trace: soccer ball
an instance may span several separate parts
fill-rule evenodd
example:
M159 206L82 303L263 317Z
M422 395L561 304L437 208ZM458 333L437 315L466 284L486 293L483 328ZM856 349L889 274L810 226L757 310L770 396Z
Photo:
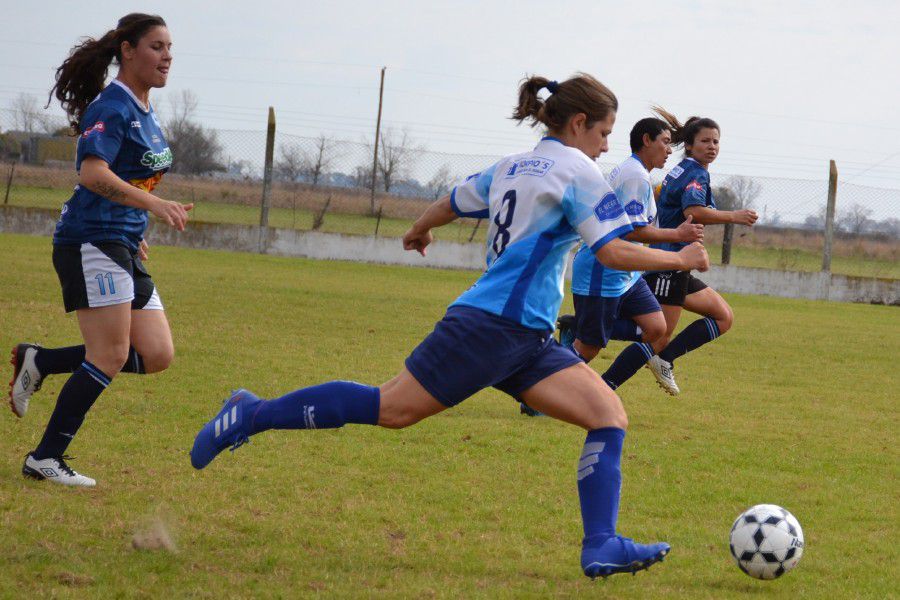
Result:
M760 579L776 579L797 565L803 553L804 539L800 524L794 516L782 507L770 504L761 504L752 507L737 517L731 529L730 536L730 551L740 569L749 576Z

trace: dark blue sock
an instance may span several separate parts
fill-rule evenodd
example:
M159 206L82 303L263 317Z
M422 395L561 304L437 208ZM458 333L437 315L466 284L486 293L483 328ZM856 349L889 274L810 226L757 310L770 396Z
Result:
M107 375L86 360L79 366L62 387L54 410L51 416L41 441L33 453L35 458L40 459L62 456L82 424L87 413L95 401L111 381Z
M323 429L338 428L348 423L377 425L380 403L380 392L379 388L348 381L333 381L327 383L294 391L279 398L261 402L251 419L249 430L251 434L271 429Z
M616 358L607 370L603 373L602 377L610 387L614 390L616 389L635 374L654 354L652 346L646 343L634 343L625 348Z
M611 339L623 341L629 341L638 342L642 341L642 333L637 325L633 320L626 318L621 318L614 321L611 328Z
M85 359L85 345L58 348L40 348L35 357L35 364L42 376L53 374L74 372ZM141 356L131 346L128 358L120 372L144 374L145 370Z
M675 359L715 339L720 336L718 325L714 319L708 317L694 321L682 331L659 353L659 357L672 364Z
M623 429L611 427L588 431L578 468L578 487L584 531L583 545L599 545L615 534L621 485L620 461L625 433Z

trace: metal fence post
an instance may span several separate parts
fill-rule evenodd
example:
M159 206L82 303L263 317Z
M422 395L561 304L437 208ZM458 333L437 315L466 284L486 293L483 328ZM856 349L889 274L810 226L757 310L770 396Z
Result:
M824 245L822 271L830 273L831 267L832 250L834 231L834 222L836 199L836 191L838 174L835 161L830 161L828 196L825 220Z
M263 253L265 248L264 241L265 234L268 227L268 214L271 195L274 153L274 143L276 124L274 108L270 106L268 113L268 120L263 185L263 190L261 206L259 241L259 252Z
M724 226L721 255L721 265L729 265L731 260L731 255L734 227L734 223L726 223Z

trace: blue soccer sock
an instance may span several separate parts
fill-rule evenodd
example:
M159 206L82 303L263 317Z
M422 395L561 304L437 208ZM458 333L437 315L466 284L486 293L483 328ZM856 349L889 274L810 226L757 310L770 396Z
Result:
M642 332L640 328L632 319L626 318L619 318L614 321L611 328L611 339L625 341L642 342Z
M380 405L380 392L379 388L348 381L333 381L327 383L297 390L275 399L260 402L250 420L249 433L253 434L270 429L323 429L338 428L348 423L377 425Z
M588 431L578 468L578 487L584 531L583 545L599 545L615 534L621 485L621 476L620 461L625 433L623 429L611 427Z
M695 321L689 325L681 332L659 353L659 357L670 363L681 356L717 338L720 334L718 326L714 319L707 317Z
M651 345L646 343L634 343L625 348L618 356L602 376L605 382L614 390L616 389L635 374L641 367L645 365L654 354L654 351Z
M85 361L79 366L62 387L55 407L40 443L33 453L35 459L42 459L62 456L83 422L87 413L100 394L104 391L111 381L106 374L89 362Z
M42 376L53 374L74 372L85 360L85 345L57 348L40 348L35 357L35 365ZM145 370L142 357L131 346L126 362L120 372L144 374Z

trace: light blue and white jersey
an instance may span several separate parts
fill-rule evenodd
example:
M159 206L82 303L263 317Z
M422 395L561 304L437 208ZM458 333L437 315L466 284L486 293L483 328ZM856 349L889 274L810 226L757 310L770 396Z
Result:
M649 172L637 156L632 155L610 173L609 182L633 227L642 227L651 223L655 217L656 209ZM572 290L573 294L614 298L621 296L636 283L642 272L637 271L621 271L607 267L597 261L593 251L583 244L574 258L573 265Z
M555 138L544 137L531 152L508 156L483 172L473 175L452 190L451 198L452 209L460 216L488 219L486 270L474 285L456 300L453 305L471 306L538 330L552 330L563 298L563 278L567 253L579 237L594 251L616 238L633 230L630 220L595 162L579 150L565 145Z

